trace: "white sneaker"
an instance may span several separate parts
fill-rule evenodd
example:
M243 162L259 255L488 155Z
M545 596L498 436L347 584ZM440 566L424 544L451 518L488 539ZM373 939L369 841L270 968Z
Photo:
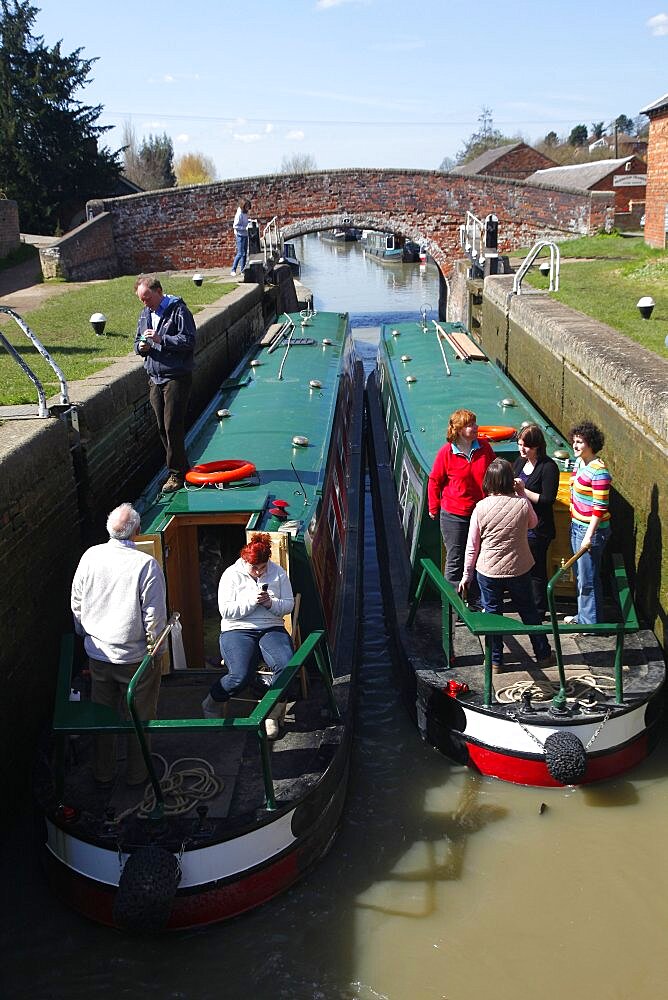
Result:
M236 276L236 270L232 269L230 271L230 275L232 276Z
M564 624L577 624L578 622L577 616L565 616L563 620Z
M270 717L266 719L265 724L267 738L270 740L274 740L278 738L279 732L279 724L277 720Z

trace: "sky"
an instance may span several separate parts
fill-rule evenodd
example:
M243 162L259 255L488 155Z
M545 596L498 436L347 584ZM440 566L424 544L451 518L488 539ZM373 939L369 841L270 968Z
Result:
M188 3L171 0L116 0L108 5L57 0L31 0L39 10L33 31L51 46L61 39L64 53L80 49L83 58L96 58L88 85L75 94L82 103L104 107L97 124L114 126L102 140L111 150L121 148L124 122L132 124L136 137L169 134L177 156L198 151L214 161L218 180L279 173L284 156L310 155L320 170L354 167L437 169L445 157L455 158L469 136L478 129L483 108L489 108L496 129L534 144L552 130L565 138L576 124L611 123L621 113L631 118L668 92L668 0L612 0L600 5L590 0L508 0L476 0L303 0L192 0Z

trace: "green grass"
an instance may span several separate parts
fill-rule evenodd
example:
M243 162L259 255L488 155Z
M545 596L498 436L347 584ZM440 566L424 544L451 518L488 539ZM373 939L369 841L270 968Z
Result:
M613 235L581 238L561 244L560 291L551 295L554 299L612 327L642 346L664 357L668 356L665 340L668 330L668 252L647 247L641 238L629 238ZM655 308L649 321L641 318L636 305L642 296L651 296L655 302ZM541 276L535 264L524 280L536 288L547 289L549 281ZM538 263L548 259L544 250L538 259ZM577 260L570 258L591 258Z
M21 243L17 248L4 257L0 258L0 271L13 267L37 256L39 251L36 247L30 244Z
M82 288L56 293L39 308L22 314L22 318L46 348L69 382L85 378L105 367L116 359L132 352L137 321L141 306L134 291L134 277L128 276L105 281L91 282ZM42 383L47 397L59 393L59 384L50 366L45 362L13 319L0 313L0 328L7 339L18 351ZM188 277L163 277L165 289L168 293L182 296L194 314L206 305L220 298L234 289L237 283L206 280L198 289ZM36 402L37 397L32 384L6 350L0 348L0 405ZM93 312L101 312L108 317L104 336L96 336L88 320Z

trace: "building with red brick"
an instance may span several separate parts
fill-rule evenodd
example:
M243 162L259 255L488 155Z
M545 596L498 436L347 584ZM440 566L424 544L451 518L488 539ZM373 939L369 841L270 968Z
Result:
M610 192L614 195L614 203L615 213L629 213L632 204L644 203L647 183L647 166L643 160L636 156L628 156L620 158L590 161L586 163L540 169L527 178L529 182L562 189Z
M647 159L648 179L646 197L645 224L644 230L645 241L649 246L662 249L666 247L668 227L668 93L661 98L643 109L641 113L648 116L650 120Z
M489 149L474 159L452 169L451 173L469 176L490 176L520 180L524 179L537 170L555 165L553 161L535 149L522 142L512 144Z

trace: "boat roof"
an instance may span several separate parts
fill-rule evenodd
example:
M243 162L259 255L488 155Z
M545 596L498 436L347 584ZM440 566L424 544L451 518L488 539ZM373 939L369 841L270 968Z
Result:
M232 483L221 489L209 485L202 487L188 485L174 493L160 495L156 479L139 501L144 532L161 531L173 515L246 512L263 514L263 521L255 527L275 531L281 522L268 524L267 511L274 499L285 499L289 505L286 511L288 519L299 519L304 510L314 511L313 497L321 494L339 378L349 340L347 313L315 313L303 327L300 313L282 317L286 324L286 332L272 353L267 335L257 344L222 385L187 436L187 450L191 466L233 459L251 462L259 475L242 483ZM294 324L291 346L286 356L288 320ZM308 438L308 446L294 445L294 437ZM229 416L218 417L218 410L229 410ZM305 506L302 486L310 505ZM312 380L322 384L311 388Z
M476 414L479 425L510 426L518 430L523 422L537 423L545 435L548 456L558 449L566 449L572 458L572 452L568 444L502 371L488 360L461 361L450 343L439 336L432 320L424 331L420 320L382 326L379 351L386 356L389 376L393 383L404 429L412 440L416 455L425 469L431 468L437 452L444 442L449 414L458 408L468 408ZM517 442L513 439L492 442L495 454L511 459L517 455ZM468 334L463 324L439 322L439 327L447 333ZM451 374L447 373L440 344L445 355ZM514 405L504 405L502 400L512 400ZM415 381L408 383L406 377L413 377ZM401 361L407 355L411 361Z

